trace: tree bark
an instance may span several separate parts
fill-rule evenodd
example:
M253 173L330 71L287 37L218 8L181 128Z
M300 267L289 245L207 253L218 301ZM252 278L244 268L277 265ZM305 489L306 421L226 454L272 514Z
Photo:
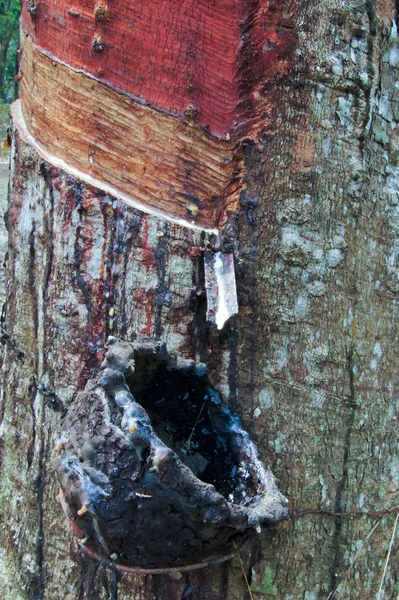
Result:
M205 320L202 259L194 249L201 245L201 234L142 212L50 165L14 131L11 164L11 188L8 216L9 243L7 300L3 316L3 383L1 417L1 549L0 588L4 599L28 599L211 600L257 598L296 600L397 598L399 573L397 524L399 487L397 346L399 315L398 295L399 109L397 9L393 0L297 1L284 5L297 39L292 70L273 73L262 88L265 113L257 138L244 143L245 191L229 234L235 255L239 311L220 332ZM271 540L261 536L229 563L202 571L161 576L116 576L101 565L80 555L68 524L60 507L52 460L63 410L100 366L108 334L129 340L144 337L162 340L181 357L207 363L211 379L234 411L239 413L291 504L291 520ZM264 46L263 53L274 52L274 45ZM275 30L288 26L282 17Z

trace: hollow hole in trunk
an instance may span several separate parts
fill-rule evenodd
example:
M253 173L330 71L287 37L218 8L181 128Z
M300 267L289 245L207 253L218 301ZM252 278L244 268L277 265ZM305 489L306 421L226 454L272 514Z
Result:
M143 406L150 418L155 432L162 441L178 455L180 459L201 481L211 484L230 502L249 504L259 490L255 467L248 459L248 436L242 429L238 418L232 414L210 383L205 369L193 367L171 367L168 363L158 364L147 357L140 358L136 359L136 367L134 375L128 382L135 399Z

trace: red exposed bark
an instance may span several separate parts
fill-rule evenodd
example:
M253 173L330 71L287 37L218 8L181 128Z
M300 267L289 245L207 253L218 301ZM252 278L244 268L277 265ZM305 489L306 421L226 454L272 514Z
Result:
M55 164L66 166L73 175L123 198L134 206L191 226L221 229L232 214L237 214L245 180L242 158L242 142L248 139L263 144L264 136L276 132L280 97L279 84L291 71L297 39L292 23L295 5L264 0L215 0L211 3L191 0L178 4L170 0L159 3L154 0L143 6L128 0L116 4L92 0L71 6L67 1L42 0L33 16L26 2L23 8L23 25L27 34L23 39L21 99L24 121L21 131L32 135L41 155Z
M285 3L276 4L265 0L225 0L187 0L183 3L170 0L137 3L130 0L121 0L117 3L97 3L93 0L85 2L45 0L38 4L34 19L29 11L27 3L23 3L23 26L38 46L74 68L82 70L120 90L164 111L181 115L189 113L201 126L206 127L214 134L225 136L241 127L243 120L252 119L253 95L258 82L267 80L287 65L287 56L296 40L290 29L289 16L285 14Z
M220 218L225 199L229 197L229 203L236 201L238 194L236 180L239 173L240 156L233 156L233 142L215 138L188 121L170 116L145 106L78 72L38 51L29 38L23 36L21 65L22 73L21 96L23 120L17 103L13 109L14 117L24 135L34 136L29 142L36 144L42 155L56 166L62 166L72 174L117 196L121 195L126 201L141 209L145 207L168 218L176 218L197 226L214 227Z
M240 41L239 21L243 3L238 0L215 2L188 0L183 3L172 0L148 3L123 0L109 5L107 20L97 22L95 16L95 1L82 2L58 2L54 0L46 0L38 5L37 14L33 21L25 2L23 9L23 24L38 46L52 53L75 68L81 69L110 84L161 109L182 114L190 104L198 111L198 121L218 134L226 134L234 120L240 84L235 77L238 49ZM103 47L93 47L94 38L100 39Z

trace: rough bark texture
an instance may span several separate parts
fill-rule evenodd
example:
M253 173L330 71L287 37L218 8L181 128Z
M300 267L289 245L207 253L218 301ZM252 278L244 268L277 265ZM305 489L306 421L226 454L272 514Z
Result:
M291 499L292 521L272 539L241 553L254 598L325 600L339 586L340 598L355 600L377 597L394 523L399 489L397 352L399 231L398 208L399 59L394 1L352 0L344 4L337 0L305 1L285 4L295 10L291 20L299 40L293 72L267 80L261 96L269 111L256 143L246 145L247 190L232 235L236 258L240 313L220 333L205 324L201 261L191 247L201 244L200 235L147 216L47 165L33 150L15 135L12 157L12 189L8 219L10 240L7 303L4 326L7 333L3 363L1 520L1 593L5 599L141 599L230 600L249 598L238 557L226 565L191 574L143 578L126 575L119 579L76 554L73 538L60 507L51 458L60 427L60 413L100 364L106 337L112 331L122 338L149 337L161 339L182 357L207 362L212 381L241 416L280 481L280 489ZM394 599L398 592L398 538L396 534L380 598Z

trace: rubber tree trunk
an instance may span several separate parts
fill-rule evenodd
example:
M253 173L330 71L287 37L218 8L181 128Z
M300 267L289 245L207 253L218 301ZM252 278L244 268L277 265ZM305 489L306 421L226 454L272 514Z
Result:
M11 162L11 189L7 222L9 233L7 301L3 315L3 381L1 415L1 547L0 588L3 599L171 599L210 600L260 598L319 600L336 597L354 600L368 598L393 599L398 593L399 538L396 531L399 487L398 426L399 220L399 98L396 8L393 0L297 1L284 4L290 22L281 18L276 33L289 29L297 38L291 71L276 73L264 84L265 110L259 143L248 142L245 147L246 190L231 232L235 254L239 312L220 332L206 321L201 258L195 250L200 234L135 209L47 163L14 131ZM102 566L79 555L72 533L60 507L52 462L63 410L100 364L108 334L130 340L142 337L161 339L180 356L206 362L213 381L231 407L239 413L291 503L291 519L272 540L261 538L227 564L188 574L114 577ZM272 44L263 48L265 54L276 51Z

